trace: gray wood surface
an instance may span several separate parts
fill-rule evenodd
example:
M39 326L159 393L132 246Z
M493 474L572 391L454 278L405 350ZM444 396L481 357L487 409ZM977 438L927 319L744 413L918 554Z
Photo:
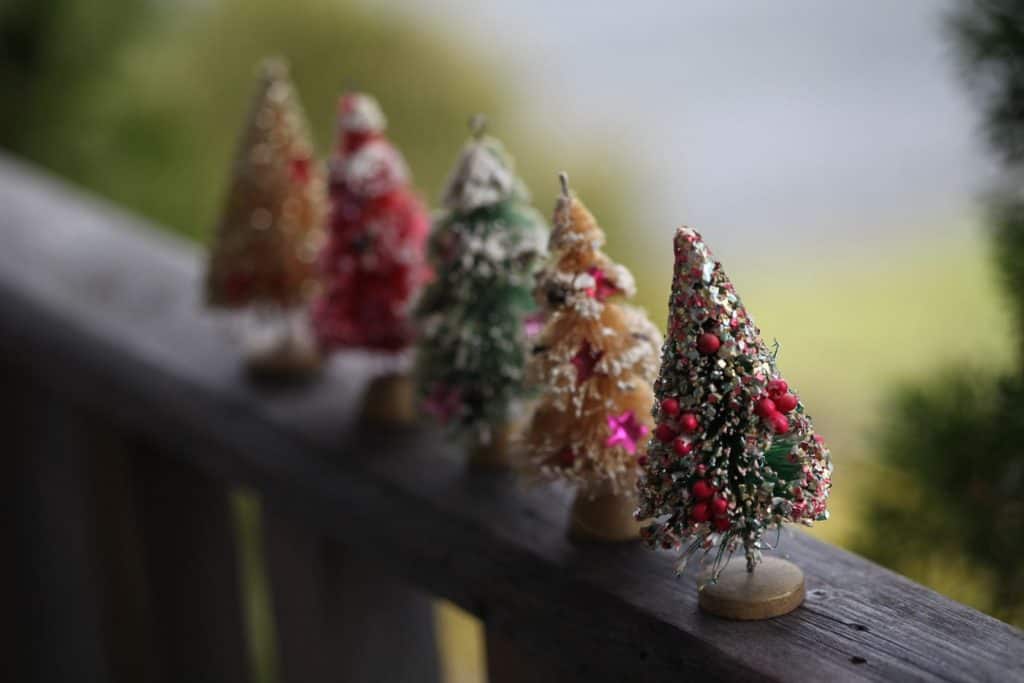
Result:
M362 562L357 552L350 552L312 527L300 525L268 508L263 515L264 536L279 645L279 667L284 683L340 683L351 681L390 683L436 683L440 678L432 600L389 574L385 569Z
M115 683L170 683L169 675L175 668L165 666L161 660L152 617L153 605L147 573L143 534L140 522L133 480L132 463L135 443L131 436L94 417L88 421L88 438L91 445L91 468L93 472L94 511L97 553L99 557L100 575L99 593L102 597L104 649L108 656L110 680Z
M132 484L141 535L156 648L165 681L193 681L197 683L246 683L252 678L244 618L236 536L232 521L228 485L207 476L195 463L172 459L154 439L140 440L131 463Z
M11 658L4 664L16 673L7 680L49 682L110 680L111 671L104 645L105 626L99 589L101 584L94 519L90 512L94 503L89 442L82 421L68 409L54 400L50 392L13 378L12 373L5 373L4 387L9 393L4 403L4 432L8 435L5 476L14 485L11 498L4 501L14 530L14 543L1 562L13 568L14 589L2 611L17 615Z
M343 542L366 562L388 567L425 591L450 599L479 617L535 661L567 662L588 681L671 680L700 675L701 680L907 680L1010 681L1024 678L1024 634L852 554L794 532L783 535L781 551L805 570L808 586L807 603L792 614L767 622L733 623L700 614L692 576L674 579L670 554L652 553L635 544L610 545L574 544L564 534L569 496L555 488L526 489L508 474L466 470L461 453L431 428L369 429L355 423L358 401L374 371L369 358L353 354L338 356L319 381L307 386L272 390L246 382L231 346L196 302L201 262L195 251L120 212L79 195L9 160L0 162L0 347L43 382L157 438L212 476L243 481L260 490L279 513Z

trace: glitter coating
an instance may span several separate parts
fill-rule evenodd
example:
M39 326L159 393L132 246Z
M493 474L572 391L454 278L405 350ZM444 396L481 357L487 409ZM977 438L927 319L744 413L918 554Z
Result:
M702 550L712 562L712 572L720 570L723 558L742 547L750 570L756 566L766 545L765 532L787 522L811 523L828 518L827 501L833 472L830 454L798 398L780 376L773 352L766 346L732 284L698 232L682 227L675 235L675 267L669 305L668 336L663 346L661 371L654 388L657 400L652 414L659 429L677 431L679 416L695 415L698 425L687 437L689 448L676 448L655 438L649 442L647 464L638 485L641 503L636 518L653 520L641 534L650 547L682 550L681 571L689 557ZM705 335L714 335L720 343L710 343ZM787 411L785 415L775 406L778 400Z

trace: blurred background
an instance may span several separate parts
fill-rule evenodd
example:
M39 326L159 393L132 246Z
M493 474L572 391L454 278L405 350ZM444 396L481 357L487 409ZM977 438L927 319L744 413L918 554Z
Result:
M1018 189L1024 150L1024 11L1015 0L964 1L728 3L637 0L627 6L576 0L485 3L452 0L0 0L0 146L187 237L203 242L216 220L259 59L274 54L287 57L324 156L331 147L335 98L345 88L364 89L378 96L424 196L435 202L474 112L487 112L492 132L506 141L543 212L550 211L557 192L556 172L564 169L609 234L608 252L636 273L642 303L663 325L671 264L669 241L679 223L699 228L715 249L767 339L781 342L779 364L832 446L836 467L832 520L811 532L1013 624L1024 627L1024 334L1024 204ZM262 680L274 681L274 657L259 545L258 499L241 493L236 500L253 644ZM483 680L479 625L450 606L439 607L449 681Z

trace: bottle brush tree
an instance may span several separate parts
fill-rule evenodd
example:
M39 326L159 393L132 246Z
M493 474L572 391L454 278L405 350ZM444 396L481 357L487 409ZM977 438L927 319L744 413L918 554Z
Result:
M632 514L636 506L635 487L651 426L652 384L657 373L661 335L642 310L619 301L636 295L632 273L609 259L601 250L606 237L584 204L569 192L567 178L561 174L562 194L557 202L549 244L550 258L537 280L536 297L546 314L546 323L533 348L528 367L529 378L541 388L541 395L525 438L532 470L541 477L567 480L579 488L571 520L574 534L611 540L634 538L638 532Z
M329 165L329 204L327 244L320 258L323 287L313 306L312 316L318 342L325 352L341 348L359 348L397 354L414 342L413 304L430 273L426 260L426 242L430 222L425 208L410 186L410 175L403 157L385 136L386 121L374 97L359 93L349 93L340 97L338 115L338 143ZM411 382L400 373L385 373L372 385L365 405L369 417L406 420L412 418L414 402Z
M398 352L413 343L414 331L411 308L414 299L429 276L425 253L430 221L425 208L411 188L409 173L401 153L385 138L386 121L375 99L366 94L350 93L340 97L338 119L338 144L329 164L329 206L327 243L320 260L324 283L314 307L315 328L319 342L326 349L353 347Z
M206 281L206 301L210 307L239 313L234 319L252 368L286 371L316 367L318 357L307 321L307 305L316 283L315 259L322 241L322 224L325 200L323 174L314 159L314 153L304 114L289 78L287 66L279 60L267 60L262 66L257 87L234 161L226 206L212 242Z
M675 235L675 266L670 300L667 340L663 348L660 374L655 385L654 430L643 475L639 484L640 500L637 518L653 520L641 533L651 547L682 548L681 572L692 554L702 552L711 557L711 579L716 580L725 560L738 548L744 551L747 571L752 573L761 561L767 533L787 522L810 523L828 518L827 500L831 483L832 464L829 453L799 398L779 374L774 353L766 346L726 274L697 231L682 227ZM803 596L801 575L799 600Z
M532 297L534 275L544 251L547 232L543 219L530 204L528 191L514 172L512 161L499 141L483 134L483 122L478 118L473 121L473 135L462 150L442 198L443 210L435 222L428 248L436 276L425 291L417 311L422 325L418 346L417 375L425 405L453 434L467 438L474 447L474 460L504 462L508 430L526 393L524 378L529 329L537 309Z

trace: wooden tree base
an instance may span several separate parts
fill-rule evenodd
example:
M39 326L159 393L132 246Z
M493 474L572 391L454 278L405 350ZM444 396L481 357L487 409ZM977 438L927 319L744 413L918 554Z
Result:
M408 424L416 421L418 417L415 398L415 390L411 378L407 375L394 373L381 376L374 379L369 386L364 401L362 417L366 421Z
M318 371L322 365L322 358L316 349L311 347L303 348L291 344L267 353L250 355L246 360L246 367L250 374L261 377L281 377L310 375Z
M699 593L699 605L702 610L712 615L735 620L763 620L787 614L801 605L805 596L804 574L796 565L776 557L765 557L752 573L747 571L745 562L730 562L721 573L717 582L704 584Z
M506 426L494 428L489 443L475 443L471 448L469 460L470 465L476 467L501 468L513 466L514 462L511 451L510 428Z
M637 501L634 495L607 493L593 497L583 492L578 492L573 503L571 511L570 536L575 539L592 541L611 542L631 541L638 538L640 529L644 525L634 519L633 514L637 506Z

